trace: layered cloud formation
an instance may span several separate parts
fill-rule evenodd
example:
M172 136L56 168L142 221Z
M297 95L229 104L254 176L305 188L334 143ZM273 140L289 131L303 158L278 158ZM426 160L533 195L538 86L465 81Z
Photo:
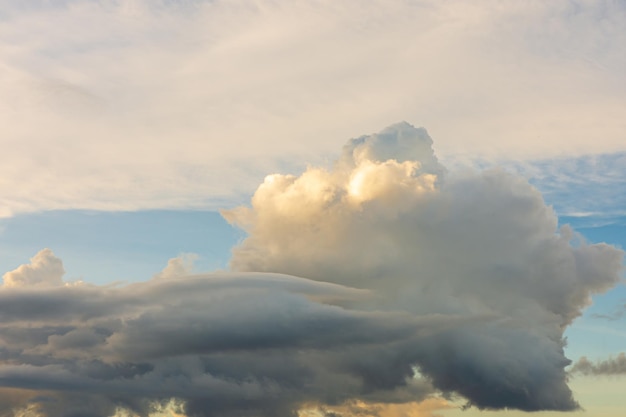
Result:
M19 416L26 412L47 417L110 416L122 410L144 417L167 406L189 417L293 416L315 407L328 415L355 415L367 408L384 415L385 407L414 407L422 412L446 406L440 395L465 398L469 405L487 409L570 410L579 407L566 383L563 331L590 301L590 295L607 290L619 280L623 252L604 244L590 245L568 228L557 229L557 218L538 192L524 180L500 170L448 174L432 152L432 142L426 131L401 122L374 135L351 140L331 168L308 168L302 175L269 175L246 206L223 212L227 219L247 231L248 237L232 251L231 272L190 275L190 258L172 260L163 272L146 282L122 286L101 286L63 282L63 263L49 250L40 251L29 264L5 274L0 302L0 416Z
M102 287L45 280L46 285L11 286L11 279L18 280L36 267L54 272L61 261L46 249L33 258L32 264L6 274L4 287L0 291L0 352L2 359L0 374L1 395L15 399L14 390L19 389L21 401L0 401L3 416L17 415L30 404L30 410L45 416L110 416L121 408L142 416L156 411L171 400L178 401L185 414L191 416L289 415L303 403L314 402L337 403L352 398L387 398L386 387L378 385L376 368L385 367L388 361L380 357L385 351L429 326L428 322L401 314L350 310L331 305L338 302L369 296L367 291L277 274L251 273L182 276L161 274L150 282L120 287ZM401 401L422 399L430 390L429 383L414 381L393 393Z

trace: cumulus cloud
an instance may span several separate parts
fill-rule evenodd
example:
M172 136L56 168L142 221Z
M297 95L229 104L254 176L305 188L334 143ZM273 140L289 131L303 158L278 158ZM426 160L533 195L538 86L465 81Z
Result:
M198 256L197 254L189 253L187 254L183 254L175 258L169 260L166 267L160 272L153 277L156 279L175 279L173 278L189 275L193 272L193 265Z
M63 276L65 272L61 259L57 258L50 249L43 249L32 258L30 264L25 264L12 271L8 272L3 275L4 287L37 286L58 286L63 284Z
M409 312L416 315L444 314L483 317L458 329L442 332L409 348L411 360L442 391L459 393L479 408L518 408L524 410L555 409L566 410L578 407L566 383L564 367L571 362L563 355L563 331L590 302L590 294L606 291L619 280L623 252L604 244L588 245L567 226L557 230L557 216L544 202L540 193L524 179L496 169L447 175L432 153L432 142L425 131L401 122L377 134L353 140L346 145L341 159L330 169L310 168L300 176L274 175L267 178L252 198L251 206L223 212L226 219L248 231L249 237L234 251L231 266L236 271L273 271L372 290L379 298L367 302L367 308Z
M250 206L224 211L224 216L249 234L233 251L230 272L192 275L190 258L175 258L150 281L125 285L96 286L85 283L65 285L61 262L48 250L41 251L31 262L5 275L5 284L0 290L0 398L20 393L0 409L7 417L28 413L43 417L110 416L121 410L144 417L166 408L188 417L294 417L297 413L333 416L425 415L450 406L443 398L463 398L471 405L486 409L571 410L578 407L567 384L563 331L590 301L590 295L607 290L620 279L622 252L608 245L588 245L569 228L557 229L556 216L537 191L524 180L500 170L449 174L432 151L432 141L425 130L401 122L375 134L353 139L346 144L339 159L327 167L310 167L300 175L269 175L253 196Z

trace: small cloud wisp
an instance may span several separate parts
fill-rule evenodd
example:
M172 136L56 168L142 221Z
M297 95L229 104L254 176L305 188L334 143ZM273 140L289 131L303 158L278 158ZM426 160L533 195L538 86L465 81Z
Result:
M570 373L573 374L579 373L585 375L622 375L626 374L626 354L622 352L617 357L613 357L595 362L590 361L587 357L581 357L570 369Z

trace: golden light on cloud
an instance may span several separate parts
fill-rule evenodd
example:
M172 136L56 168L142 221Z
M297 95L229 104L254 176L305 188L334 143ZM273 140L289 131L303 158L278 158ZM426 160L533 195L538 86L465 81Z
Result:
M434 191L434 186L438 176L431 174L425 174L417 176L414 174L419 168L419 163L412 161L407 161L400 163L393 160L382 162L362 161L352 174L347 189L350 196L355 202L359 203L379 198L398 198L407 195L407 191L411 190L418 194L423 192ZM389 187L389 184L394 184L394 187Z
M456 408L453 404L442 398L438 397L433 397L420 402L407 403L403 404L382 404L379 414L380 417L434 417L438 416L437 411Z
M327 406L321 407L312 405L299 410L298 417L361 417L365 416L370 417L441 417L438 411L458 408L445 399L440 397L431 397L419 402L417 401L413 402L393 404L381 403L369 403L361 401L353 401L337 406Z

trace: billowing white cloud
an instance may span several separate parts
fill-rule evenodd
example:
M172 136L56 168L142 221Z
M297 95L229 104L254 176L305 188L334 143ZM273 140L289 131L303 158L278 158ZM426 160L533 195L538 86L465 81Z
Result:
M272 271L371 290L379 297L365 308L410 312L417 315L456 314L484 319L438 335L411 348L414 361L439 389L463 394L471 404L484 408L571 409L576 406L566 382L563 331L591 301L591 294L603 292L618 283L623 253L607 244L588 245L567 226L557 230L557 217L536 189L522 178L498 169L446 175L431 150L432 142L425 131L401 122L377 134L353 140L345 147L342 158L330 169L310 168L300 176L274 175L266 178L253 197L251 206L223 212L227 220L247 230L249 237L234 250L231 266L236 271ZM418 160L406 160L418 154ZM414 154L406 149L420 149Z
M25 264L12 271L5 273L3 276L4 287L42 286L58 286L63 285L63 276L65 273L61 259L57 258L50 249L43 249L32 258L30 264Z
M253 190L262 174L287 165L299 167L335 150L338 143L356 132L373 132L391 120L406 119L423 123L438 135L438 152L447 158L497 155L526 157L623 150L626 60L624 53L626 13L620 2L483 0L479 2L422 0L375 0L365 5L360 1L260 0L107 1L20 2L2 0L0 10L0 126L0 216L41 209L79 208L117 210L163 207L218 207Z

